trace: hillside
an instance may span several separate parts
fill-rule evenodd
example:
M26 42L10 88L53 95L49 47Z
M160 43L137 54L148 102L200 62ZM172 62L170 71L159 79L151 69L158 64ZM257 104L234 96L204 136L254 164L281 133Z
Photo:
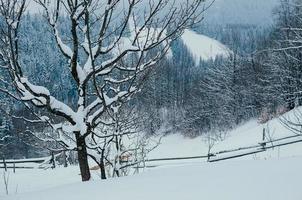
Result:
M215 59L217 56L228 57L231 52L231 50L216 40L201 34L199 34L194 31L186 29L183 34L181 38L181 39L188 49L192 54L194 59L195 59L195 63L199 63L201 59L207 61L205 60Z
M80 0L0 0L0 58L0 193L0 200L215 200L301 200L302 128L302 72L301 68L302 30L302 0Z
M214 163L209 163L199 160L189 160L185 162L159 162L160 167L147 169L143 174L117 179L112 179L105 181L99 181L98 173L94 173L94 181L87 183L79 183L78 167L59 168L52 170L17 170L16 174L10 173L10 196L4 196L3 182L0 182L0 198L7 200L35 200L70 199L77 200L83 199L96 200L101 198L113 200L122 198L131 200L148 199L165 200L169 199L180 200L184 199L197 200L203 198L210 200L241 200L244 196L244 200L282 200L286 199L295 200L300 200L302 193L298 186L302 176L300 168L302 161L302 143L282 147L245 157ZM292 135L293 133L280 124L280 120L276 118L265 124L258 124L256 120L252 120L229 132L225 140L219 142L214 146L213 151L223 150L253 145L262 141L262 132L264 127L269 131L270 140ZM207 145L203 136L193 139L184 138L178 134L163 137L162 144L148 157L155 158L203 155L207 153ZM302 109L300 108L284 114L281 118L293 118Z
M295 121L297 113L301 113L302 108L297 108L277 118L271 120L264 124L259 124L257 119L253 119L224 134L224 140L216 140L211 152L216 152L231 149L235 149L259 144L262 140L264 128L266 132L266 139L267 141L290 136L294 136L298 135L290 130L281 123L281 120L288 119ZM185 138L179 134L175 134L162 138L162 145L149 155L151 158L164 157L174 157L191 156L206 155L208 151L208 143L207 138L202 136L192 139ZM298 143L269 150L253 155L237 158L241 160L268 159L272 158L276 159L281 158L286 158L296 156L302 156L302 143Z

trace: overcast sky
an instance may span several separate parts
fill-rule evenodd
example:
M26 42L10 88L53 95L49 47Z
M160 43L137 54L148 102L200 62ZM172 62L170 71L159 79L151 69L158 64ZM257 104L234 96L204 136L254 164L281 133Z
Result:
M273 9L279 4L279 0L217 0L214 4L208 11L206 16L207 20L217 22L215 23L220 23L224 24L229 23L244 23L264 25L271 23L273 18L272 13Z
M274 7L278 4L279 0L216 0L212 7L206 12L205 16L207 21L210 22L222 24L231 23L242 23L257 24L264 25L272 23L272 16L271 14ZM28 12L33 13L37 13L41 12L41 7L32 1L34 0L29 0ZM179 2L183 2L183 0L176 0ZM211 0L208 0L209 3Z

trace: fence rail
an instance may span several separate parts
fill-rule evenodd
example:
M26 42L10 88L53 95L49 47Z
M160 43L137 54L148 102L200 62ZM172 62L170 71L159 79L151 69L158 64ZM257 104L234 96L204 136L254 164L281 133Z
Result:
M263 141L255 145L220 151L210 153L206 155L195 156L183 157L173 157L159 158L145 159L146 167L156 167L161 165L159 164L151 164L153 162L169 161L186 160L206 159L206 161L211 162L215 162L232 159L246 156L264 152L269 149L272 149L278 147L285 146L293 144L302 142L302 135L297 135L293 136L289 136L272 140ZM29 169L35 168L31 166L15 166L15 164L31 163L35 164L39 164L44 163L50 160L50 157L45 157L43 158L26 159L16 160L0 160L0 168ZM132 164L135 165L137 164Z
M48 157L46 158L42 158L26 159L22 159L18 160L20 159L12 160L13 159L6 160L5 159L5 163L10 164L27 163L43 163ZM0 160L0 164L3 164L4 162L3 160Z
M183 157L172 157L162 158L148 159L144 161L147 162L151 162L162 161L166 161L181 160L185 160L198 159L207 158L209 157L209 155L201 155L203 156L199 156ZM215 156L217 155L210 155L210 158L211 157Z
M0 169L34 169L35 167L20 166L9 166L3 167L5 166L0 166Z
M269 149L273 149L274 148L293 144L302 142L302 135L293 135L295 136L290 136L261 142L256 145L255 145L233 149L226 150L215 152L210 153L209 155L205 155L189 157L180 157L168 158L150 159L146 160L146 163L150 162L161 161L183 160L189 160L206 158L208 162L215 162L232 159L246 156L264 152ZM238 153L236 154L228 155L226 154L231 154L229 153ZM288 141L286 141L290 139L294 139L295 140ZM219 156L221 155L225 155L227 156L219 157ZM247 152L242 152L247 150L251 150ZM156 167L153 164L152 167Z

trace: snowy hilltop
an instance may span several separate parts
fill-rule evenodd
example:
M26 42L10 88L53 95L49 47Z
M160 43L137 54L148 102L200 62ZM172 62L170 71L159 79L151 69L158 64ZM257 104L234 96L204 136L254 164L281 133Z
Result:
M222 57L226 58L231 54L231 50L227 47L218 41L216 40L188 29L186 29L183 34L181 38L181 39L190 52L193 56L197 65L200 61L200 59L205 61L209 60L214 59L217 57Z

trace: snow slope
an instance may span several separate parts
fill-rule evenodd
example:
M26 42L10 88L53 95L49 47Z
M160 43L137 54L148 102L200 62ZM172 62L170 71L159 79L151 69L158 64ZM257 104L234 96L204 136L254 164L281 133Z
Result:
M58 186L38 191L8 196L0 196L4 200L64 200L68 199L77 200L84 200L82 199L95 200L103 199L118 200L122 199L129 200L167 200L171 199L176 200L198 200L202 199L211 200L291 200L301 200L302 196L302 191L299 186L302 179L301 167L302 157L288 159L263 161L244 161L238 162L234 161L211 164L199 164L161 169L151 171L135 176L109 180L105 181L92 181L88 183L76 183L64 185L60 184L62 180L71 178L67 175L59 177L57 181ZM31 182L36 178L31 173L26 181ZM47 180L41 179L36 185L44 184Z
M183 34L181 38L183 42L192 54L195 60L196 65L197 64L201 61L199 59L207 61L206 60L214 59L218 56L227 57L231 54L231 50L216 40L208 37L204 35L199 34L194 31L187 29L186 29Z
M270 140L297 135L287 128L281 123L281 119L288 119L295 120L297 115L302 113L302 108L298 108L285 114L279 118L275 118L264 124L259 124L257 119L251 120L226 133L226 138L222 141L216 141L211 151L211 152L215 152L249 146L257 145L262 142L263 130L265 128L267 140L272 139ZM207 139L203 137L198 137L193 139L185 138L180 134L174 134L163 138L161 141L161 145L149 154L149 158L178 157L194 156L207 155L208 150ZM237 160L273 159L286 158L296 156L302 156L302 142L268 150L264 152L253 155L237 158ZM193 162L201 162L197 160ZM188 161L192 163L192 160Z
M291 145L277 148L253 155L214 163L208 163L203 160L190 160L165 163L160 167L147 169L141 174L118 179L100 180L97 173L93 174L93 181L86 183L80 183L79 169L76 167L60 168L53 170L17 170L16 174L10 172L9 190L10 196L5 195L3 179L0 179L0 200L63 200L68 199L79 200L85 199L94 200L103 199L118 200L122 199L129 200L184 200L197 200L201 199L214 200L302 200L302 191L299 186L302 179L301 167L302 163L302 142ZM256 120L252 120L232 130L224 141L217 142L212 151L232 149L257 144L262 141L262 132L264 127L271 138L278 138L295 135L282 125L279 119L274 119L265 124L258 124ZM164 137L161 145L149 155L149 158L175 157L205 155L207 154L207 146L205 138L200 137L193 139L185 138L178 134ZM294 118L302 109L301 107L282 116L284 118Z

